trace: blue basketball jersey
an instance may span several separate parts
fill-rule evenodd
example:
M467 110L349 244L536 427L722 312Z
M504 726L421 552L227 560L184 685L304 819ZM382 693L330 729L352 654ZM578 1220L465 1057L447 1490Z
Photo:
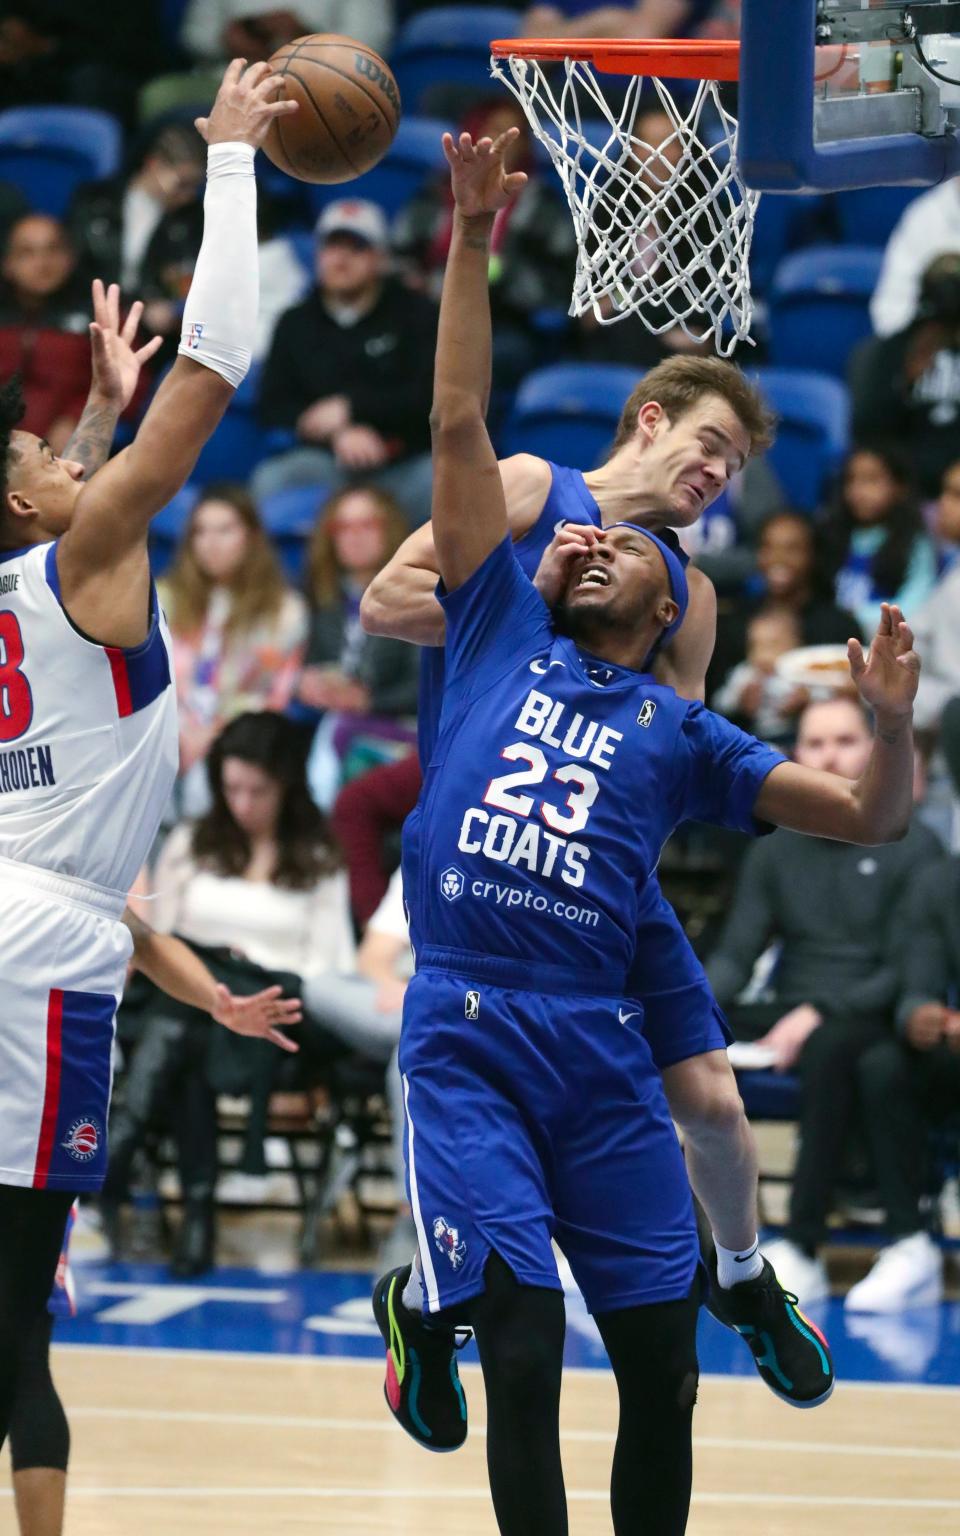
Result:
M447 622L446 674L437 740L417 809L404 828L404 886L419 964L448 964L458 957L499 957L488 979L544 990L563 977L575 988L582 977L595 990L622 993L634 950L641 895L654 873L663 843L679 822L690 818L755 832L752 808L761 783L783 756L647 676L594 658L555 631L547 608L522 570L507 537L463 586L441 597Z
M547 461L551 472L551 485L543 507L535 523L513 547L522 570L532 579L544 553L561 525L568 522L583 522L602 527L602 516L599 506L587 486L581 471ZM422 767L425 771L431 759L439 725L444 683L444 648L428 647L421 650L418 714L418 747ZM658 530L658 536L672 548L685 566L689 561L672 529Z

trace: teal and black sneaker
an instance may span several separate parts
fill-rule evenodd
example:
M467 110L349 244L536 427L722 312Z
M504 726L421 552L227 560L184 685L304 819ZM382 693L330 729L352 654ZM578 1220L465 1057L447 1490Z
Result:
M402 1294L410 1275L410 1265L390 1271L377 1282L372 1297L373 1313L387 1348L384 1394L391 1413L407 1433L426 1449L438 1452L456 1451L467 1437L467 1404L458 1374L457 1352L471 1337L469 1330L427 1325L421 1318L403 1305Z
M781 1288L772 1265L765 1259L760 1277L722 1289L717 1281L715 1252L710 1261L711 1287L709 1310L721 1321L743 1337L752 1352L758 1372L769 1388L786 1403L799 1408L815 1407L830 1397L834 1384L834 1370L828 1342L812 1322L797 1309L798 1298Z

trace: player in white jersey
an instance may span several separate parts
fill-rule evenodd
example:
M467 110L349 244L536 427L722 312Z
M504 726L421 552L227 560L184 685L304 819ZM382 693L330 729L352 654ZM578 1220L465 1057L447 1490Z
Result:
M5 1438L23 1342L50 1294L68 1212L75 1194L99 1187L106 1169L106 1129L114 1016L133 942L122 920L126 893L154 840L177 768L177 728L169 640L150 576L146 540L151 517L181 488L249 366L258 308L255 154L274 118L297 109L268 65L231 62L209 117L196 123L209 146L203 241L185 308L180 352L131 445L86 480L83 463L58 459L45 441L17 429L20 390L12 383L0 391L0 1441ZM145 353L132 351L136 319L120 330L116 289L99 299L91 340L118 370L135 374Z

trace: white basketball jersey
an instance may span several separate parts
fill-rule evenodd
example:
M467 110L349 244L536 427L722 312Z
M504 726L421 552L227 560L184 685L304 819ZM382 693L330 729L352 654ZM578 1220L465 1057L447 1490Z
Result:
M153 588L149 636L133 650L103 646L83 637L62 608L54 542L0 555L0 856L126 893L150 850L172 788L178 764L178 731L169 634Z

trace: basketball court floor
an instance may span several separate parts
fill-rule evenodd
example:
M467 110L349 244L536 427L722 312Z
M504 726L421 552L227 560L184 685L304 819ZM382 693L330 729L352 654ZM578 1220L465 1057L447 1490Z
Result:
M471 1437L456 1456L429 1456L406 1438L389 1417L382 1396L381 1344L369 1313L370 1270L264 1272L253 1268L225 1268L194 1284L172 1284L161 1264L103 1265L79 1264L79 1316L58 1326L54 1370L72 1423L73 1447L66 1536L293 1536L300 1532L406 1536L428 1529L464 1536L496 1536L485 1479L482 1386L472 1346L464 1354L463 1377L471 1410ZM845 1319L839 1301L813 1312L834 1346L839 1384L830 1403L805 1414L780 1405L757 1380L743 1345L703 1314L699 1339L703 1377L695 1423L695 1487L690 1536L934 1536L960 1530L960 1302L889 1318ZM606 1488L616 1416L615 1386L583 1302L569 1297L563 1433L573 1536L598 1536L611 1530ZM0 1466L0 1534L16 1531L6 1455Z

